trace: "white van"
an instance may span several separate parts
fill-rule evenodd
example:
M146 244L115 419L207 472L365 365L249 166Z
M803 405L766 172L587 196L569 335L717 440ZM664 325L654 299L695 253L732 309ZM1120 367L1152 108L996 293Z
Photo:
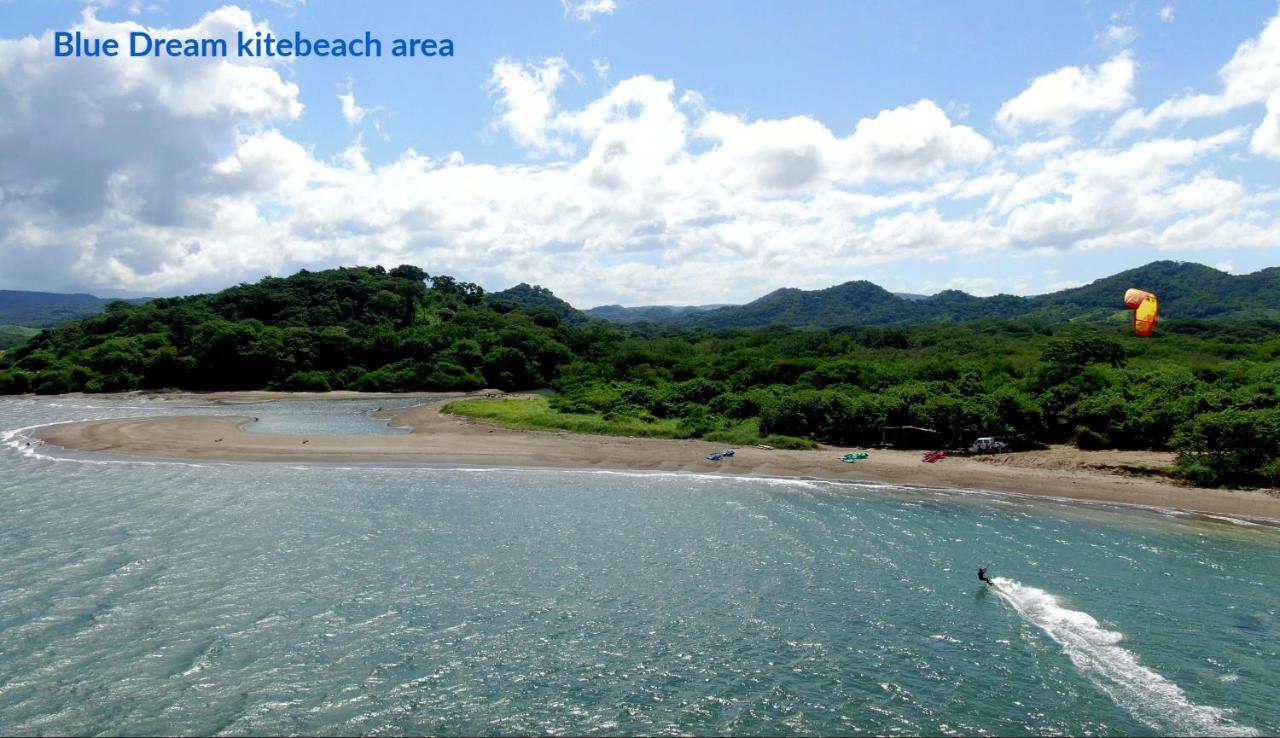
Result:
M1008 444L993 437L979 437L969 449L972 453L988 453L1001 452L1008 449Z

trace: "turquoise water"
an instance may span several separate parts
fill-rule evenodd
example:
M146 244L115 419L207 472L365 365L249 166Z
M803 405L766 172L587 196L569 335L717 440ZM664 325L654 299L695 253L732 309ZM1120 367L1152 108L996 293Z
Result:
M0 452L0 733L709 733L1276 734L1280 721L1280 532L1245 525L1003 497L802 482L586 472L131 462L85 456L66 460L10 431ZM157 401L0 400L0 428L13 429L61 420L157 413L244 414L243 408L181 408ZM272 402L249 413L288 427L315 408ZM996 591L979 586L973 569L988 562L1002 579Z

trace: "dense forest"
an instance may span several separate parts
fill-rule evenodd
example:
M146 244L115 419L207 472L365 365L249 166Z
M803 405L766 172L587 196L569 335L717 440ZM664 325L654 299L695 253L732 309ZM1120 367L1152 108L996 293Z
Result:
M1202 485L1280 485L1280 321L1268 319L1163 320L1155 337L1142 340L1118 322L1058 322L1029 318L893 327L707 329L647 324L621 326L588 319L545 289L525 285L489 295L477 286L404 265L395 269L349 268L266 279L208 295L158 299L142 304L112 303L100 314L44 331L0 357L0 393L103 392L138 388L356 390L553 389L555 394L523 408L540 414L528 422L600 431L798 445L815 442L942 449L968 443L980 435L999 435L1020 448L1067 441L1085 448L1178 449L1180 474Z
M329 390L335 388L370 390L472 389L484 386L525 387L546 385L592 332L567 330L555 314L542 308L519 309L512 303L488 304L482 288L444 276L431 277L417 267L403 266L388 271L381 268L348 268L269 279L207 295L157 299L138 305L113 301L101 314L46 330L0 358L0 393L103 392L142 388Z

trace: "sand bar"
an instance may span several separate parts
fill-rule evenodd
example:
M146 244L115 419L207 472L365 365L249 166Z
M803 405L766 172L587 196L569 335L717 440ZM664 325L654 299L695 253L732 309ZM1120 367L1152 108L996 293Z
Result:
M390 424L411 429L406 435L357 437L299 436L248 432L242 427L255 419L247 415L150 417L67 423L38 429L34 434L45 443L73 450L162 459L280 462L418 463L483 466L665 471L856 481L1005 492L1150 506L1280 522L1280 497L1266 492L1206 490L1179 485L1162 479L1118 474L1112 470L1172 463L1172 455L1147 452L1083 452L1067 447L991 457L951 458L935 464L921 463L919 452L874 450L870 458L850 465L838 461L845 448L797 451L739 448L735 456L720 462L707 461L703 456L724 446L704 441L632 438L576 434L567 432L511 430L440 413L439 401L390 414ZM277 399L286 395L275 393L222 393L192 397L229 404Z

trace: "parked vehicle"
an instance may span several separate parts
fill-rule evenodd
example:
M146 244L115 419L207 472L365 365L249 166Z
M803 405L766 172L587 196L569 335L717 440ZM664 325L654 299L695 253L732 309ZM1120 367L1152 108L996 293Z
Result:
M973 453L998 453L1008 450L1008 444L993 437L980 437L970 446L969 451Z

